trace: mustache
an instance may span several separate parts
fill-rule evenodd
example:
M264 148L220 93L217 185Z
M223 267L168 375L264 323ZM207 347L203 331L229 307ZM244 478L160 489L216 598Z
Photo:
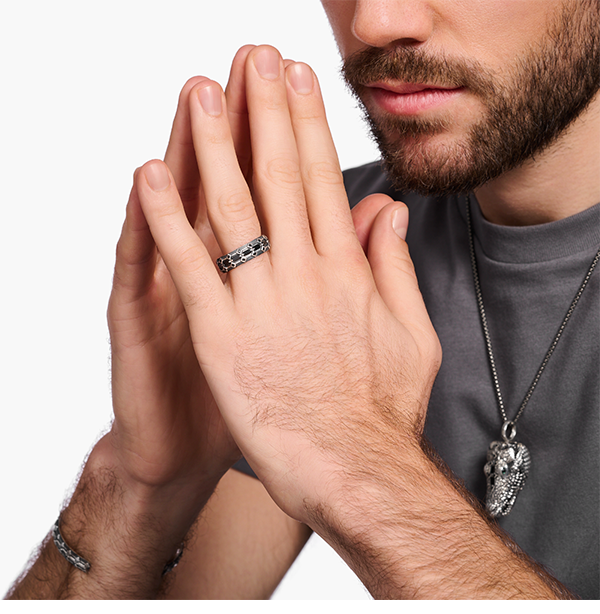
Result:
M448 88L465 87L485 98L493 97L496 92L494 76L481 65L475 61L443 56L435 56L419 48L398 46L391 50L372 47L359 50L346 58L341 66L341 74L355 94L359 95L367 84L385 81L395 81L430 84Z

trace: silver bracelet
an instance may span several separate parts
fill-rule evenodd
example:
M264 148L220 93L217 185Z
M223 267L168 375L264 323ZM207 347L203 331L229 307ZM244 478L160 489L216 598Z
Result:
M62 556L72 565L84 573L88 573L91 567L91 563L84 558L73 551L66 543L60 532L60 514L52 529L52 535L54 543ZM183 553L184 546L183 542L178 548L173 558L165 564L162 572L162 576L166 575L176 567L180 561Z
M60 553L68 562L81 571L88 573L91 566L90 562L76 553L67 545L60 532L60 514L54 525L52 531L53 540Z

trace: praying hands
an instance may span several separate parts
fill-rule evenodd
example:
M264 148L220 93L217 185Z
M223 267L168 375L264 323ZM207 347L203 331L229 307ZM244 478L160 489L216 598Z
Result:
M429 395L441 361L441 349L420 294L405 239L408 222L407 207L380 193L368 197L350 211L317 80L308 65L284 60L274 48L246 46L237 53L226 90L208 78L195 77L183 88L165 161L152 160L136 171L119 246L109 313L112 349L114 424L92 452L72 501L62 514L61 527L66 544L91 562L89 575L74 569L48 543L30 574L15 588L15 596L152 597L159 593L164 568L199 517L208 514L224 475L242 454L291 527L309 526L337 550L376 598L435 597L551 596L562 590L496 528L423 442L422 435ZM263 236L248 258L226 257L237 266L220 271L216 261ZM482 570L481 557L492 562Z

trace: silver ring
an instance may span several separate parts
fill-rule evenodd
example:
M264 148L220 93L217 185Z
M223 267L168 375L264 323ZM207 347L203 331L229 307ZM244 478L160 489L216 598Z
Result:
M270 244L268 238L264 235L261 236L230 252L217 259L216 262L220 270L225 273L239 266L244 263L249 261L266 252L270 249Z

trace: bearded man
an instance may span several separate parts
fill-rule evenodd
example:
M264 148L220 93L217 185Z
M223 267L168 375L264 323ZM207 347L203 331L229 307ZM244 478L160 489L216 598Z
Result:
M600 194L599 6L597 0L322 0L344 60L344 76L362 103L385 162L347 171L342 181L315 76L307 65L283 59L272 47L243 47L236 56L226 92L207 77L192 78L183 89L165 162L151 161L137 171L119 248L109 312L113 357L114 424L90 455L77 489L28 574L13 588L12 597L137 598L256 598L269 596L314 529L340 553L376 598L598 598L598 281Z

